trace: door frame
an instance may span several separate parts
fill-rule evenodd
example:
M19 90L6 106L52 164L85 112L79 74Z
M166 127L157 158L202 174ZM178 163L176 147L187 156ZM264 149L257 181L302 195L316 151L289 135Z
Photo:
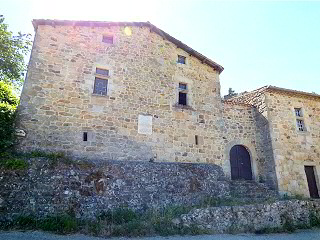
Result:
M247 180L253 180L253 176L251 162L251 157L246 147L242 145L235 145L231 148L230 155L231 175L231 179L234 180L242 180L240 179ZM232 169L236 170L238 171L232 171L234 170Z
M225 174L231 181L231 171L230 154L231 148L236 145L240 145L246 148L247 151L249 152L251 164L252 174L252 180L257 181L258 181L258 174L257 159L258 159L256 151L254 146L250 141L242 140L232 140L234 141L230 141L225 147L224 158L224 162L222 166Z
M314 167L314 171L316 183L318 188L319 195L320 197L320 181L319 177L320 169L320 165L312 161L305 160L302 165L301 168L301 169L303 172L303 178L305 185L305 189L307 190L303 193L301 193L307 197L310 197L309 189L307 179L304 168L304 166L312 166Z
M317 177L317 173L316 166L312 165L304 165L304 169L306 177L308 189L309 191L309 196L310 198L314 198L319 199L320 197L319 191L319 187ZM316 191L314 192L316 192L318 196L316 197L311 197L311 190L309 186L308 177L307 170L306 172L306 167L311 168L312 170L312 171L314 178L314 182L316 186Z

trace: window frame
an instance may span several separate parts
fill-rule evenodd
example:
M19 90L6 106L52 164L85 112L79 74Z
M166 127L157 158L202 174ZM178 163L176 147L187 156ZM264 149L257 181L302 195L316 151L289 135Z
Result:
M108 94L108 79L101 78L97 76L96 76L94 80L93 93L95 95L103 96L107 96ZM100 80L106 81L106 87L105 94L101 94L97 92L95 92L96 88L96 81L97 79Z
M185 56L181 55L178 54L178 56L177 63L186 65L187 61L187 58ZM183 59L183 61L179 61L182 59Z
M101 77L105 78L110 76L110 70L106 68L98 67L96 67L95 75ZM101 70L103 73L103 71L107 71L107 74L98 73L98 70Z
M184 106L188 106L188 84L183 82L179 82L178 89L178 104ZM185 94L185 104L181 104L180 101L180 96L181 92L183 94ZM186 86L182 88L179 86L181 86L183 85Z
M93 84L93 89L92 94L98 96L107 96L109 95L110 77L111 72L109 68L100 66L96 66L95 68L95 72L94 76L95 76ZM106 89L105 94L102 94L95 92L96 88L96 81L97 79L101 80L105 80L106 82ZM107 71L108 75L106 74L104 74L98 73L98 69L103 71Z
M102 43L110 44L114 44L114 36L110 35L102 35ZM104 39L107 39L107 41L104 41ZM111 38L111 42L110 40Z
M308 132L307 131L307 129L304 117L304 111L302 107L294 107L294 109L295 123L297 131L297 132L302 133Z

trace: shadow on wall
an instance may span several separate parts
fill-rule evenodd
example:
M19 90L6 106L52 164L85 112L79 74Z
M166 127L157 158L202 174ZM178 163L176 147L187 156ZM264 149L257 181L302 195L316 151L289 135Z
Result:
M103 130L100 132L94 133L91 131L85 130L85 132L79 132L79 130L72 127L66 128L65 126L63 131L60 129L53 129L48 126L42 126L34 131L34 134L26 132L26 137L19 137L19 145L17 146L17 150L25 152L37 150L47 152L64 152L66 155L80 159L97 160L106 160L151 161L155 160L156 155L152 150L151 146L144 142L139 142L127 136L119 134L115 129L111 131L107 130Z
M256 113L256 119L255 124L256 122L257 136L256 134L257 140L257 147L259 151L259 162L258 166L259 166L260 177L259 181L264 183L272 189L278 190L278 184L276 174L276 170L272 142L270 132L270 128L268 120L259 111L255 111Z

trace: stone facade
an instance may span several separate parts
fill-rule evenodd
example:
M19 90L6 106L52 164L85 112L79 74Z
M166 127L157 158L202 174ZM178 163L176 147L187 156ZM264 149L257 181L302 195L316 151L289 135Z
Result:
M226 176L231 177L230 152L233 146L238 145L244 146L250 155L253 180L264 182L270 187L286 192L307 194L304 188L306 180L300 176L301 180L288 180L290 170L281 165L288 163L285 156L279 153L280 124L276 123L282 115L273 115L284 110L278 106L271 114L270 106L276 105L266 91L244 95L225 101L221 101L219 75L224 68L149 23L123 23L34 20L36 33L26 80L23 88L19 110L19 128L26 132L19 145L20 150L62 151L71 156L89 159L139 161L208 163L222 167ZM304 135L306 144L315 152L310 155L303 156L298 154L300 159L315 159L319 154L319 119L317 110L308 109L306 113L314 116L305 122L309 128L315 128L317 132ZM106 84L107 88L103 94L96 94L95 83L96 77ZM180 93L186 94L187 105L179 104ZM319 100L314 101L309 103L319 110ZM284 107L288 107L288 103L279 99ZM292 148L298 142L291 138ZM316 122L315 126L311 127L311 120ZM108 70L107 76L100 73Z
M313 166L315 173L317 184L320 171L320 97L313 97L302 95L294 95L284 92L274 91L265 93L268 112L268 117L270 124L270 129L278 182L280 191L309 196L308 186L304 166ZM302 112L302 117L305 124L305 131L301 131L297 128L296 117L294 108L301 108Z
M259 132L264 139L262 143L265 141L265 149L269 154L266 164L272 164L267 169L275 168L276 178L272 177L270 179L276 179L280 193L300 194L309 197L309 191L307 179L304 167L309 166L314 167L316 185L320 187L318 177L320 173L320 96L315 94L306 93L274 87L265 87L230 100L234 103L244 103L253 105L261 112L258 115L260 119L256 118L258 122L265 122L267 128L263 129L261 128ZM296 124L300 118L304 123L304 130L300 131ZM301 113L301 117L296 117L295 109L300 109ZM262 130L268 132L268 134L261 134ZM272 176L274 172L267 174Z

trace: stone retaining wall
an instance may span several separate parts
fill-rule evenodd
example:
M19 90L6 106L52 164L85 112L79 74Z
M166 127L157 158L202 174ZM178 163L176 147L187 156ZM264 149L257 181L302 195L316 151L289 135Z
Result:
M261 204L241 206L234 206L214 207L202 209L197 209L193 210L187 214L182 215L179 219L174 220L175 224L181 224L186 226L195 225L201 228L210 230L215 233L244 232L251 232L262 231L265 229L280 228L285 225L295 227L310 226L311 213L315 216L319 216L320 208L320 200L291 200L289 201L280 201L268 204Z
M221 167L211 164L163 163L115 161L111 161L92 164L59 164L51 169L49 160L42 158L29 160L29 169L24 171L16 171L0 170L0 211L3 217L9 217L21 214L33 214L39 217L69 211L74 212L78 218L93 218L98 214L111 208L128 207L137 210L143 210L149 208L157 208L170 205L188 205L197 204L206 197L230 197L230 188L229 183L224 177Z

